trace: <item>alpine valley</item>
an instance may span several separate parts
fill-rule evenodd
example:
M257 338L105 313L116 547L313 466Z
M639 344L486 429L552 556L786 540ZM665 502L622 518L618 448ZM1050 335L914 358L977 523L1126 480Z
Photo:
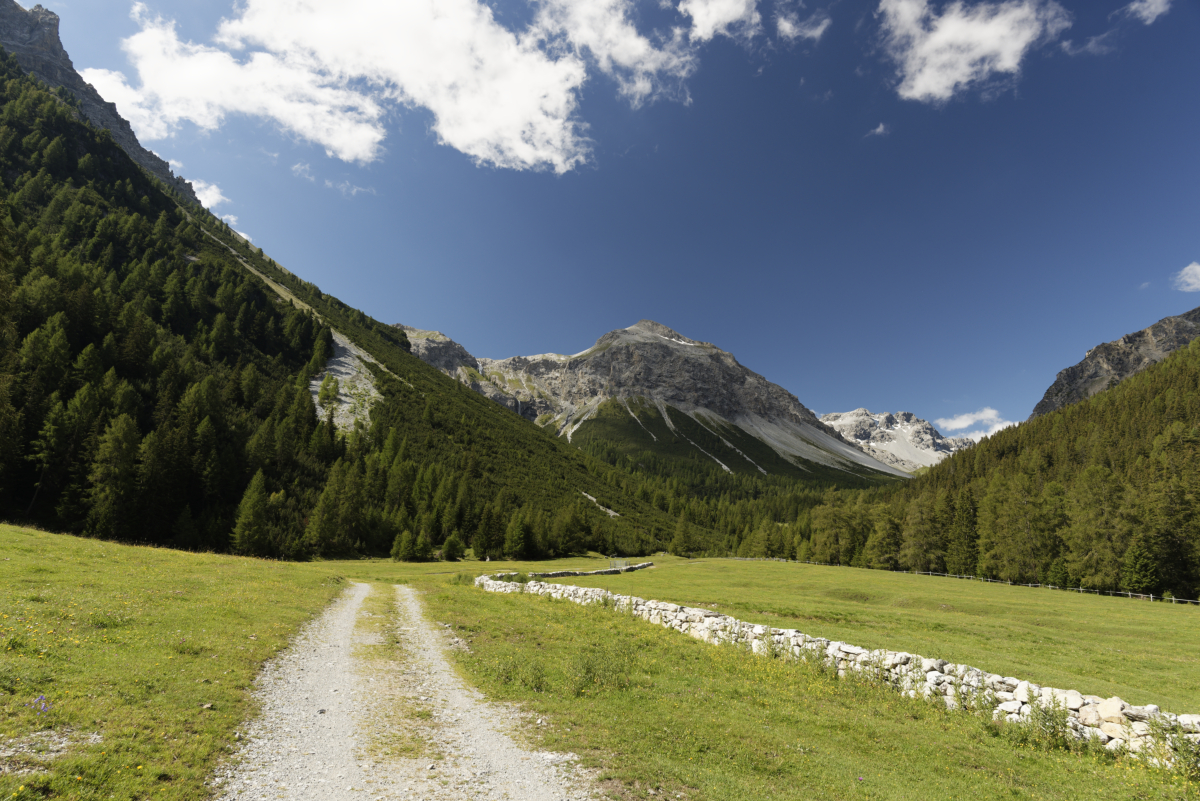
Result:
M139 144L128 125L75 71L58 38L57 15L0 0L0 92L0 515L57 530L162 545L295 559L376 554L411 560L473 556L543 558L593 551L633 556L667 548L677 553L799 558L876 568L934 570L1102 589L1200 592L1200 399L1194 311L1093 350L1081 364L1063 371L1032 419L973 444L944 436L912 413L879 414L862 409L818 417L788 391L741 365L731 353L647 319L606 333L582 353L479 359L441 333L381 323L293 274L196 203L191 187Z

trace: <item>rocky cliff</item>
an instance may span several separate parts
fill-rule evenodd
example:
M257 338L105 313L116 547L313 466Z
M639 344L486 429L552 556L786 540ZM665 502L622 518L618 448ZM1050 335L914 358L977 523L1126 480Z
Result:
M882 462L908 472L936 464L953 452L974 445L973 441L967 438L946 438L928 422L909 412L874 414L863 407L850 412L821 415L821 421L837 430L848 440L859 445L865 451Z
M0 0L0 46L15 55L23 69L52 88L64 87L79 101L83 114L93 125L109 130L114 139L134 161L192 203L199 204L191 183L173 174L167 162L141 146L127 121L118 114L115 105L104 100L90 83L85 82L75 69L59 38L59 16L37 4L27 11L13 0Z
M824 424L792 394L739 364L733 356L712 344L691 339L659 323L644 320L632 326L605 334L588 350L572 355L550 354L494 360L474 357L443 334L402 327L409 335L415 355L506 406L569 439L590 422L615 411L638 433L644 430L647 442L659 442L664 435L689 443L699 453L732 473L730 465L770 472L740 438L745 436L802 471L807 462L850 472L876 471L903 476L905 472L880 462Z
M1031 418L1039 416L1090 397L1124 379L1162 360L1173 351L1185 346L1200 335L1200 307L1180 315L1164 318L1148 328L1127 335L1118 340L1099 345L1088 351L1082 361L1059 372L1054 382L1034 409Z

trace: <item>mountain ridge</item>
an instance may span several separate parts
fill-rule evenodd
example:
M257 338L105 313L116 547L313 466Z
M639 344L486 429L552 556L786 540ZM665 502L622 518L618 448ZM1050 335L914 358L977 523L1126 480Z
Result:
M13 53L24 70L52 88L63 87L79 101L82 113L91 123L110 132L117 143L134 161L191 203L201 205L191 183L174 174L166 161L141 145L128 122L118 113L115 104L105 101L94 87L80 76L63 46L59 34L60 16L38 4L28 11L13 0L0 0L0 46Z
M1119 339L1101 344L1089 349L1081 361L1060 371L1030 415L1030 419L1042 416L1056 409L1073 404L1092 396L1164 359L1171 353L1187 345L1200 335L1200 307L1190 311L1166 317L1144 329L1127 334Z
M728 473L743 459L764 475L768 471L731 442L730 430L749 435L804 472L806 462L849 472L868 470L901 477L907 473L879 461L821 421L791 393L740 364L734 356L711 343L691 338L654 320L641 320L633 325L604 333L590 348L572 355L552 353L494 359L475 357L444 334L399 326L409 334L415 355L488 397L571 440L579 429L595 417L606 404L617 403L645 433L650 445L659 441L646 425L653 418L661 422L671 437L682 437ZM718 443L725 457L677 430L678 419L669 410L685 415L709 433L705 440ZM635 411L630 401L649 401Z

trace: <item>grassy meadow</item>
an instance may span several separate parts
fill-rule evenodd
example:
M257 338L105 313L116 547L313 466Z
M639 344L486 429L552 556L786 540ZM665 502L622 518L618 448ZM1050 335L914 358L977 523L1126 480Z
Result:
M530 563L401 564L379 559L296 564L139 548L0 525L0 600L5 648L0 653L0 744L29 741L48 729L67 736L71 745L43 774L0 774L0 798L197 799L209 796L204 781L235 744L234 733L256 711L248 690L260 666L352 579L383 584L406 582L422 591L429 618L451 624L470 650L450 652L466 679L494 698L519 702L546 722L523 733L536 746L574 752L600 771L607 789L616 797L715 799L1196 798L1187 781L1105 753L1071 753L1018 745L993 725L802 665L717 647L605 610L533 597L482 593L469 584L474 575L497 570L596 569L608 563L597 557ZM935 637L917 650L950 655L952 638L936 628L928 603L962 606L957 593L971 585L915 577L905 593L909 605L880 605L882 623L871 630L868 600L838 600L831 592L850 593L858 571L827 569L819 589L798 587L784 571L794 565L724 561L691 563L666 557L656 569L595 583L664 600L716 604L726 612L779 625L779 609L805 610L804 630L869 645L861 631L888 639ZM1151 617L1141 619L1144 638L1161 650L1188 631L1163 632ZM838 635L815 627L840 607L845 612ZM425 754L429 744L386 742L400 753ZM1082 627L1092 619L1057 616L1062 629ZM1023 632L991 623L998 639ZM1157 613L1163 607L1114 602ZM22 765L19 756L3 758L8 769Z
M1 798L156 799L190 800L207 797L206 777L232 744L236 728L255 711L248 690L263 661L284 646L299 625L320 611L346 584L326 565L307 565L128 546L0 525L0 748L41 740L34 733L51 729L67 736L71 745L46 774L0 774ZM21 769L22 757L4 758L4 767Z

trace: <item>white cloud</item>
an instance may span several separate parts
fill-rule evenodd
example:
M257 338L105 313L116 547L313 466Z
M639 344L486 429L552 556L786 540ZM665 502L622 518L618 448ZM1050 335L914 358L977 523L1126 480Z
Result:
M209 183L205 181L193 178L191 182L197 198L206 209L212 209L219 204L229 202L229 198L225 197L218 185Z
M864 137L865 138L873 136L886 136L890 133L890 129L885 123L881 122L878 126L868 132Z
M815 42L819 40L832 23L832 19L826 11L818 11L814 13L806 20L801 20L795 12L786 9L778 12L776 18L776 26L779 36L792 43L797 39L807 39Z
M1151 24L1159 17L1167 13L1170 8L1171 0L1135 0L1121 10L1129 15L1137 18L1147 25Z
M313 183L316 179L311 172L311 165L303 162L299 162L291 167L291 172L296 176L307 180Z
M757 0L682 0L677 7L680 12L692 18L690 36L693 41L704 42L720 35L747 39L761 31L761 16L757 9Z
M586 124L577 115L580 93L591 72L613 78L621 95L635 107L663 96L689 102L685 81L695 72L701 45L720 34L745 41L762 31L758 0L676 0L659 0L678 17L661 30L639 31L636 0L530 0L536 12L525 27L504 27L485 0L410 0L383 4L370 0L313 3L309 0L243 0L219 26L210 44L180 40L175 22L152 13L140 1L131 7L139 31L121 43L133 67L132 77L108 70L84 70L85 77L130 120L142 140L170 138L186 121L210 132L236 114L268 119L289 135L322 145L330 156L361 164L378 159L398 108L423 108L431 114L430 130L439 141L483 164L502 168L570 171L591 157ZM818 39L830 23L823 11L787 29L790 35Z
M687 98L681 83L696 69L696 51L687 40L681 28L674 28L656 42L638 32L631 19L634 8L631 0L540 0L538 12L530 33L552 48L558 42L577 56L590 55L596 67L617 81L621 92L634 106L662 94Z
M1022 59L1030 49L1054 39L1071 24L1069 13L1054 0L1009 0L997 3L982 2L970 5L954 1L937 14L929 7L928 0L880 0L878 14L882 19L885 48L897 65L900 82L896 90L902 98L928 102L944 102L958 93L1002 75L1017 76Z
M994 408L986 407L976 412L957 415L949 418L941 418L934 420L934 424L943 432L959 432L953 435L970 438L976 442L1005 428L1015 425L1014 421L1004 420Z
M253 241L251 236L241 231L236 230L231 227L234 233L244 239L248 242L252 242Z
M1186 292L1193 292L1200 291L1200 262L1192 262L1175 275L1173 279L1173 286L1176 290Z
M230 214L226 214L221 216L222 220L232 227L237 225L239 219L236 215Z
M1144 290L1150 287L1150 282L1144 282L1139 286L1139 290Z
M172 159L168 159L168 164L174 171L178 172L184 169L184 165L180 162L176 160Z

